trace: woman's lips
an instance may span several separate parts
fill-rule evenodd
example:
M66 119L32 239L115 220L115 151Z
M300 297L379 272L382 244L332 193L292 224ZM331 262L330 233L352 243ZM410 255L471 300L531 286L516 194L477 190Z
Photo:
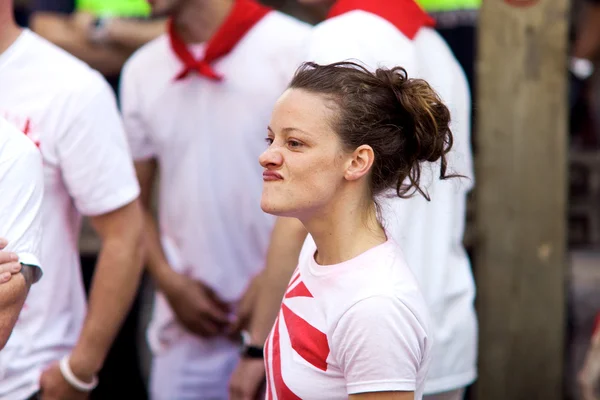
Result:
M263 174L263 181L272 181L283 180L283 177L278 173L274 171L264 171Z

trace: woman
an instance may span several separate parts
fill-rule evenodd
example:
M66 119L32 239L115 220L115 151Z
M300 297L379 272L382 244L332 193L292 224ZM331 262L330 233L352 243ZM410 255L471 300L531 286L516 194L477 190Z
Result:
M452 146L452 135L449 128L450 112L424 80L408 79L403 68L379 69L373 73L355 63L339 63L322 66L308 62L297 72L289 88L276 104L268 131L268 148L260 157L264 181L261 207L266 213L299 219L314 239L315 246L302 257L284 298L278 318L265 346L268 399L353 399L421 399L429 363L431 342L426 307L415 279L404 261L401 250L388 236L378 219L375 196L389 194L404 198L417 192L427 197L426 191L420 187L421 163L441 161L440 179L446 179L446 155Z
M431 336L436 343L425 389L426 400L462 400L465 388L476 379L477 341L477 323L474 305L475 285L468 256L463 245L468 193L473 188L474 176L470 143L470 99L467 82L461 67L443 39L431 27L433 20L412 0L298 0L306 4L310 3L327 13L327 19L315 27L307 44L305 60L324 64L357 59L371 71L380 66L391 68L401 64L410 76L424 79L433 87L451 111L454 145L448 157L452 170L470 179L442 181L435 179L429 168L423 170L421 185L427 187L431 202L419 195L408 199L380 198L381 218L389 236L401 245L407 261L419 284L431 313ZM312 240L302 225L295 218L278 218L272 235L263 282L264 288L259 293L249 324L249 344L262 347L278 312L283 294L298 262L301 248L312 246ZM233 376L230 386L233 400L252 398L264 380L264 365L261 360L243 358Z

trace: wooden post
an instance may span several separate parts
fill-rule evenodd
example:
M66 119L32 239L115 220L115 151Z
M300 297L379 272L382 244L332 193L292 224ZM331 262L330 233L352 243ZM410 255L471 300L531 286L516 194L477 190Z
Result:
M475 389L476 400L562 400L563 358L563 343L565 323L567 127L567 72L566 67L568 11L568 0L483 0L479 29L478 98L476 221L477 226L476 275L478 290L477 304L480 323L479 379Z

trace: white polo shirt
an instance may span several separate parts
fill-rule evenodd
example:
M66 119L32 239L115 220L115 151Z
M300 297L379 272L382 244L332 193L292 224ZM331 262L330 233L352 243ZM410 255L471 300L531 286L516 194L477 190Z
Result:
M183 68L169 45L169 36L163 35L137 51L124 67L121 96L125 125L134 158L138 160L157 158L160 171L159 204L159 222L163 248L173 270L204 282L223 299L234 304L242 295L250 279L263 268L274 218L261 211L262 170L257 160L266 147L264 140L273 105L286 88L300 62L301 53L310 30L309 26L279 12L271 11L255 25L227 55L212 64L214 69L225 78L219 83L194 74L180 81L173 80ZM176 341L182 331L163 296L158 292L149 333L149 341L154 351L159 352ZM204 54L205 44L189 46L199 59Z
M418 194L410 199L380 199L383 211L383 221L388 232L404 251L408 264L414 272L432 314L432 334L434 341L431 366L425 390L426 394L450 390L466 386L476 379L477 323L474 307L475 287L468 258L462 243L466 217L466 197L475 182L470 145L470 97L467 82L461 67L442 38L432 28L421 28L412 41L384 18L364 11L354 10L323 22L314 29L309 48L309 60L324 64L346 60L358 60L370 68L403 66L410 78L424 78L438 93L451 111L454 145L448 159L449 171L464 175L468 178L439 181L439 164L424 168L422 180L431 197L431 203Z
M42 234L41 215L41 210L43 195L43 178L41 156L34 143L0 116L0 236L8 240L8 244L5 250L17 253L20 263L36 266L39 271ZM40 273L35 279L39 279Z
M77 246L81 215L96 216L115 210L135 200L139 194L139 188L113 93L100 74L72 56L26 29L11 47L0 56L0 114L38 144L42 155L45 190L42 210L45 239L42 244L41 261L44 267L44 278L31 290L19 320L7 345L0 355L0 398L4 400L21 400L37 392L40 373L46 366L69 352L78 339L86 311L86 302L82 280Z

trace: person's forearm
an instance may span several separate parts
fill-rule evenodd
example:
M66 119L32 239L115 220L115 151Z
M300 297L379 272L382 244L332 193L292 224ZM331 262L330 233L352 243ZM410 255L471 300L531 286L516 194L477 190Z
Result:
M114 19L108 25L108 40L126 48L132 52L164 33L166 28L166 20L162 19L149 21L143 20L143 21L128 19Z
M262 344L266 339L278 314L282 300L292 275L298 263L298 259L303 243L307 236L307 232L302 224L297 219L278 218L273 231L267 255L266 267L263 274L261 288L258 295L256 308L252 314L249 331L254 344Z
M592 60L598 57L600 50L600 5L591 5L585 5L587 6L580 23L576 39L573 48L573 56L580 58Z
M146 267L152 278L160 291L167 292L172 289L169 284L171 282L170 278L174 272L169 264L162 247L158 226L154 217L149 211L145 211L145 245L147 250L146 255Z
M23 274L19 273L14 276L9 282L0 285L0 349L3 348L8 340L20 313L28 293L31 282L27 282Z
M106 76L115 76L119 74L121 69L127 59L132 52L122 47L105 45L95 45L89 42L87 38L81 36L71 23L68 17L59 15L52 13L39 13L32 16L31 29L36 33L55 44L86 63Z
M128 238L118 236L106 238L103 242L96 267L89 298L88 311L80 337L70 357L70 364L72 369L80 379L88 381L100 370L112 343L120 328L128 312L137 292L142 270L143 249L142 242L141 228L139 234Z

